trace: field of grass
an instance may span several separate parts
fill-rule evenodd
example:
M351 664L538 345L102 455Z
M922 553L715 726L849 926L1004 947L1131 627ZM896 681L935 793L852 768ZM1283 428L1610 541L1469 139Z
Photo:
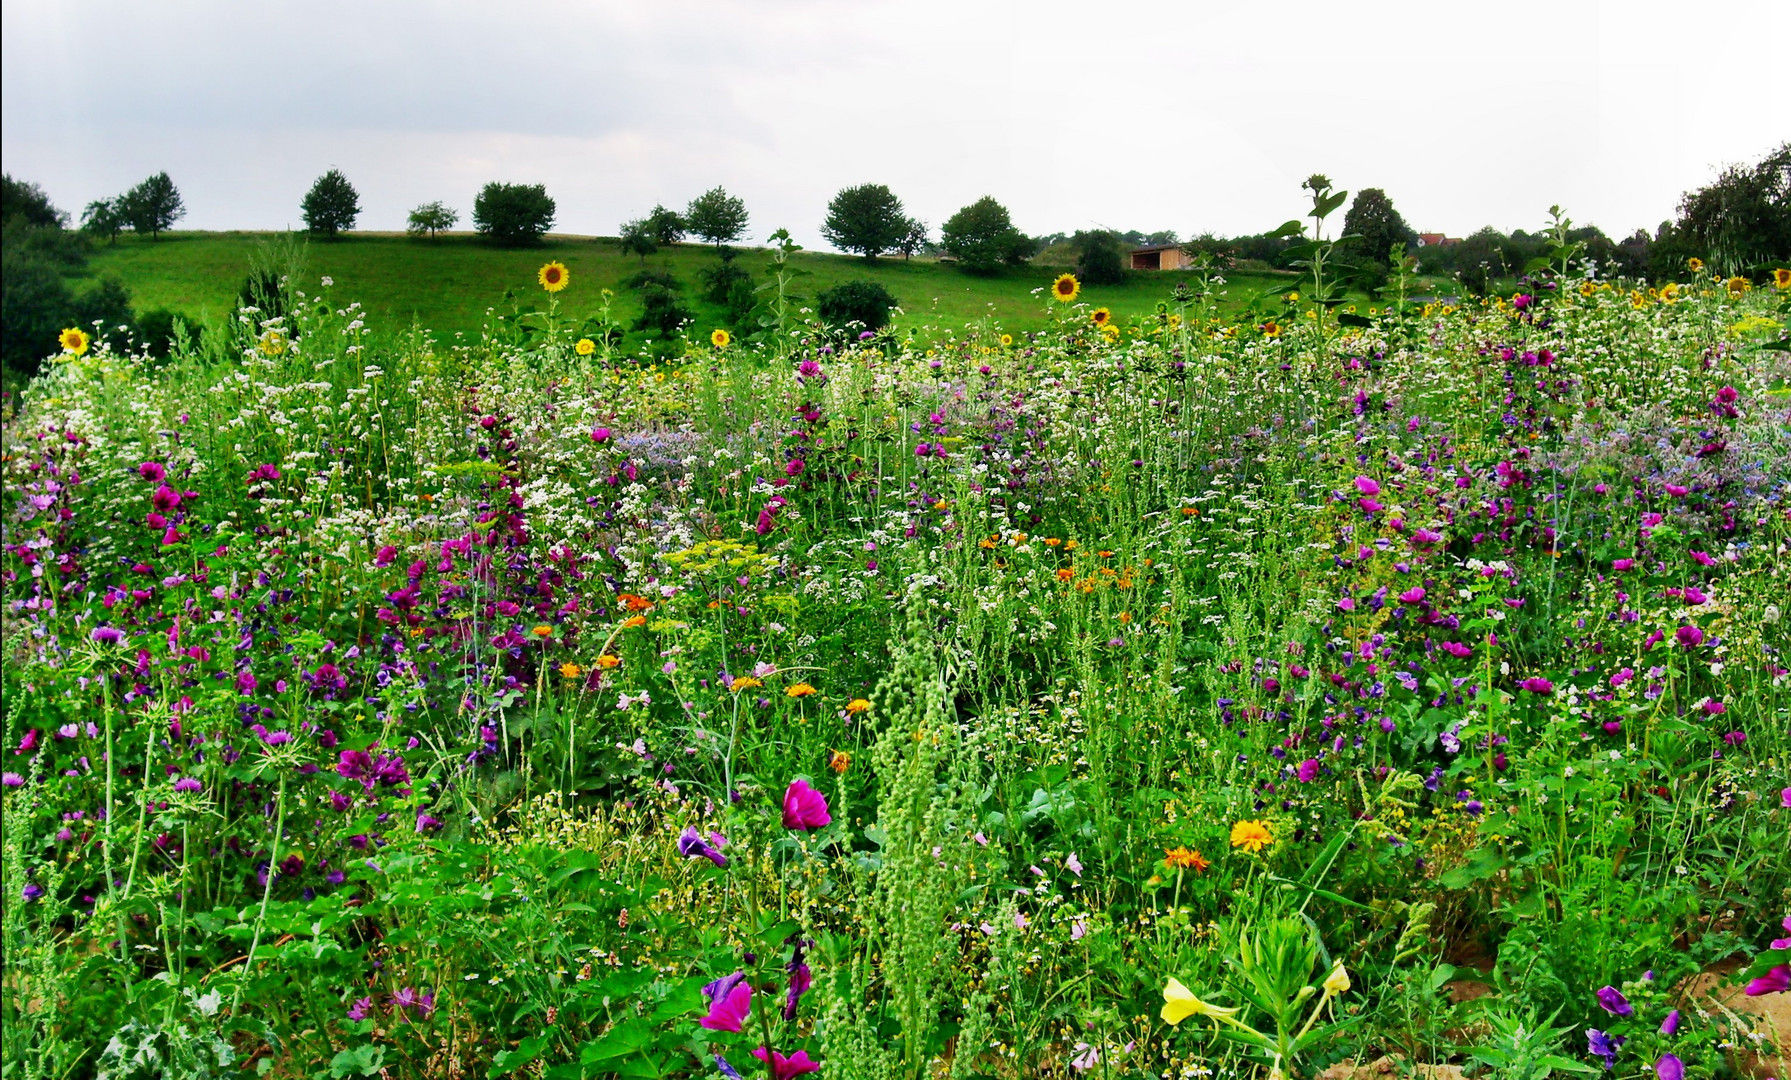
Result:
M571 287L561 296L563 309L578 317L592 313L601 301L600 288L617 292L615 311L628 323L639 313L635 292L622 284L643 268L670 272L682 285L698 331L727 324L724 311L701 300L699 271L718 262L712 248L698 244L678 244L644 260L620 252L615 239L550 236L542 246L525 249L494 248L470 235L451 235L429 242L392 234L367 234L330 242L300 238L295 244L310 292L325 275L334 281L334 295L359 299L376 326L393 331L417 321L447 339L457 332L476 337L488 308L509 311L506 290L513 290L524 306L538 302L534 273L543 262L555 258L571 268ZM932 259L883 258L872 263L859 257L802 251L791 260L803 272L796 289L809 299L842 282L863 279L881 282L901 303L897 327L955 327L987 317L1010 329L1030 329L1044 324L1045 297L1033 294L1063 269L1038 265L983 279ZM126 235L116 245L99 248L88 273L117 276L129 289L137 311L166 308L197 322L216 320L229 312L253 262L285 244L284 234L247 232L176 232L155 240ZM1082 299L1111 308L1122 321L1151 312L1189 274L1136 272L1117 286L1086 286ZM1234 310L1262 291L1295 279L1289 274L1239 273L1227 277L1227 307ZM768 251L748 248L737 257L761 284L767 279Z

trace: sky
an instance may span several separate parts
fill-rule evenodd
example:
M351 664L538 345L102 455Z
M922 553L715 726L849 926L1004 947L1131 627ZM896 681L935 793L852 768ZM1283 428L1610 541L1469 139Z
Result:
M219 0L8 0L0 5L0 164L71 212L166 169L185 196L184 229L299 228L299 201L318 174L339 167L361 193L360 229L400 230L411 207L440 199L469 219L474 194L487 181L543 183L558 203L557 232L609 235L659 202L677 208L716 184L746 200L751 242L782 226L813 248L831 195L848 184L885 183L934 230L959 207L992 194L1031 235L1098 227L1234 235L1271 229L1305 210L1304 177L1322 171L1340 188L1382 187L1414 228L1462 236L1480 227L1540 229L1552 204L1616 237L1671 218L1681 193L1709 182L1724 164L1754 162L1791 135L1782 82L1791 2L1736 0L1709 8L1640 0L1513 5L1430 2L934 0L614 0L474 2Z

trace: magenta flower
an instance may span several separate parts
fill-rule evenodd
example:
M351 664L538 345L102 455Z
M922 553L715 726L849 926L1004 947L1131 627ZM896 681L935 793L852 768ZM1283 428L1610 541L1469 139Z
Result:
M1680 645L1687 648L1697 647L1703 642L1704 634L1699 626L1687 624L1680 627L1675 633L1675 638Z
M1465 644L1454 642L1443 642L1440 647L1452 656L1461 659L1470 658L1473 654L1472 648Z
M1554 687L1550 680L1538 677L1523 679L1518 685L1522 689L1540 695L1547 695L1552 694Z
M1677 1032L1680 1022L1681 1014L1679 1010L1673 1009L1662 1023L1660 1027L1661 1034L1671 1036Z
M1297 778L1302 783L1311 783L1316 777L1319 771L1320 765L1316 759L1307 759L1299 764L1296 771Z
M1760 996L1770 993L1784 993L1791 989L1791 965L1781 964L1772 968L1764 975L1749 982L1745 988L1745 995L1750 996Z
M140 477L146 481L159 483L165 479L166 473L164 466L156 462L144 462L138 466L137 471Z
M375 1007L372 997L366 996L354 1001L347 1013L347 1018L356 1021L366 1019Z
M594 442L601 443L608 441L611 436L611 430L605 427L596 427L589 435Z
M1612 561L1612 570L1620 572L1632 569L1635 563L1634 558L1619 558Z
M806 1051L799 1051L790 1057L764 1047L759 1047L753 1051L753 1056L764 1063L769 1058L774 1080L784 1080L788 1078L820 1071L820 1064L809 1059Z
M1656 1063L1655 1072L1658 1080L1683 1080L1685 1073L1683 1062L1676 1055L1669 1053L1662 1056Z
M1378 496L1382 489L1376 480L1364 475L1358 475L1354 480L1354 485L1359 493L1363 496L1371 497Z
M1612 986L1606 985L1595 992L1599 1005L1608 1012L1614 1015L1626 1017L1633 1015L1633 1008L1622 993Z
M725 868L728 864L728 859L714 846L705 841L693 825L685 829L678 839L677 845L679 853L688 858L706 858L719 868Z
M717 1031L740 1032L750 1013L752 990L747 982L743 971L737 971L704 986L702 991L710 1002L709 1012L699 1021L702 1027Z
M825 827L832 821L825 797L805 780L798 779L791 782L784 795L782 803L782 823L785 828L803 831Z

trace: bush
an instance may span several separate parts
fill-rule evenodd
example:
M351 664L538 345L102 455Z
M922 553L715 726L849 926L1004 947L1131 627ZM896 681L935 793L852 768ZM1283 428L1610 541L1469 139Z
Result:
M704 287L702 295L706 301L724 308L732 325L739 326L749 317L757 302L752 275L731 258L724 258L718 265L701 269L698 273Z
M556 205L542 184L528 185L491 182L482 189L475 201L472 219L476 230L496 244L507 246L524 246L538 243L555 222Z
M886 185L866 184L842 189L830 202L826 219L821 228L822 236L839 250L861 253L869 260L884 252L897 250L909 232L910 223L899 200Z
M55 351L56 334L71 323L73 302L71 293L55 265L40 257L35 257L8 244L5 249L0 277L0 360L9 371L25 375L35 374L41 360Z
M67 214L53 206L40 186L34 183L17 180L6 174L0 180L0 219L10 224L16 221L25 225L50 228L64 228L67 223Z
M1110 230L1077 231L1070 241L1077 253L1076 275L1085 284L1106 285L1119 284L1123 279L1123 265L1118 236Z
M1005 265L1015 266L1024 264L1032 252L1032 242L1013 226L1007 209L990 197L985 196L974 203L961 209L946 222L942 229L942 248L958 260L963 269L974 274L990 274Z
M352 229L361 210L356 189L338 169L331 169L317 179L301 203L302 216L311 232L323 234L332 239L340 232Z
M821 293L818 298L817 308L820 319L829 326L839 330L847 329L853 324L860 324L864 330L877 331L888 325L891 309L897 305L897 300L881 283L865 280L845 282Z
M640 292L642 313L631 326L634 331L652 331L667 339L678 333L684 324L694 318L693 314L682 302L679 282L668 273L660 271L641 271L624 283Z
M175 324L179 322L191 325L190 321L174 311L164 308L154 308L139 315L136 321L136 336L143 349L154 357L163 358L169 355L175 338Z
M659 244L654 231L648 219L634 219L623 224L619 232L619 249L624 254L637 254L642 260L658 251Z

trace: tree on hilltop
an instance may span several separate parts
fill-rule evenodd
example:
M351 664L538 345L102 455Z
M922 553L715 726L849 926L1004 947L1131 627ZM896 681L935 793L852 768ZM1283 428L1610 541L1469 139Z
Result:
M440 232L450 229L460 219L457 211L446 206L439 200L417 206L409 215L407 223L407 232L413 236L426 235L432 239Z
M114 243L127 223L122 208L122 197L93 200L85 208L82 215L82 229L91 235L107 239L109 243Z
M121 197L121 210L128 224L139 234L148 233L155 239L159 239L160 232L169 230L175 222L186 215L186 209L181 196L167 172L163 171L146 179Z
M646 257L656 253L659 247L658 236L650 218L634 219L624 223L619 232L619 248L625 254L633 253L639 256L643 264Z
M357 191L340 170L332 168L317 179L301 203L302 216L311 232L324 234L333 240L340 232L352 229L361 210Z
M955 258L966 271L976 274L991 274L1004 265L1021 265L1032 254L1032 243L1012 225L1008 210L990 196L985 196L952 215L942 228L941 241L943 248Z
M666 246L680 242L684 239L688 226L684 216L660 204L656 205L643 221L657 245Z
M486 185L475 199L472 219L476 230L494 243L507 246L519 246L537 244L554 223L556 203L547 193L544 184L527 185L492 182Z
M748 221L748 213L742 200L727 194L722 187L718 186L692 200L687 209L684 219L689 231L719 248L738 239L745 234Z
M910 230L910 222L900 201L886 185L865 184L841 189L830 203L826 219L821 228L822 236L840 250L860 253L868 260L874 260L881 252L897 250Z

